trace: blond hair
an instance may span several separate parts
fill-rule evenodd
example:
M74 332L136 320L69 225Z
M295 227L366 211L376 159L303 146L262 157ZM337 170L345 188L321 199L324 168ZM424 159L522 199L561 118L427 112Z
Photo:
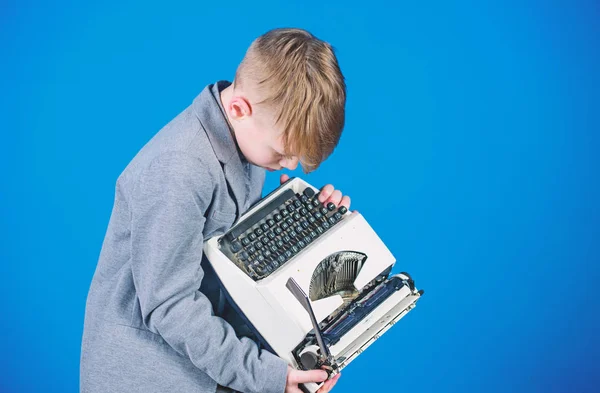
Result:
M332 46L302 29L285 28L272 30L261 36L252 43L236 73L234 86L243 86L249 81L259 92L261 98L257 105L266 104L274 110L277 124L283 128L283 139L286 155L298 157L306 174L315 169L332 153L338 142L344 125L345 114L346 86Z

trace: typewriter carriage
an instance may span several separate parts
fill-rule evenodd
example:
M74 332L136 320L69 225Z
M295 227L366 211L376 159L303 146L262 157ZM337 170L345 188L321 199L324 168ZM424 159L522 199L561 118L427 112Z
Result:
M354 287L352 278L356 278L360 269L351 269L356 266L345 266L343 262L339 262L344 256L350 258L352 264L361 263L368 257L364 254L351 251L344 251L328 256L315 269L310 289L314 293L325 293L331 296L338 294L342 295L344 303L318 324L320 333L328 348L334 348L341 340L344 335L348 334L364 319L369 318L369 315L396 291L403 289L412 295L412 302L410 306L395 307L383 316L375 317L379 319L360 336L353 340L346 340L347 344L340 345L333 351L329 361L324 361L319 347L314 329L307 333L304 339L294 348L293 353L294 358L300 368L306 370L329 367L331 376L336 374L413 307L416 300L423 292L417 291L411 276L404 272L390 277L392 265L388 267L360 290ZM338 292L329 290L328 280L322 280L324 266L335 272L344 271L352 271L353 275L342 275L341 280L343 285L337 287ZM323 291L319 291L312 286L318 282L325 283ZM369 302L380 293L380 301ZM310 296L311 301L321 299ZM366 307L360 312L354 312L362 307ZM379 330L375 335L371 332ZM338 261L337 265L331 261ZM345 254L340 259L340 254Z

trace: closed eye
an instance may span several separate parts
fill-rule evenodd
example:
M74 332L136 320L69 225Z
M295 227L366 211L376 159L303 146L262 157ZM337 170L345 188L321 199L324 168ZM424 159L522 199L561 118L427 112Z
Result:
M292 158L295 156L290 155L286 155L285 153L277 151L278 150L272 149L277 155L280 158L284 158L288 160L294 159Z

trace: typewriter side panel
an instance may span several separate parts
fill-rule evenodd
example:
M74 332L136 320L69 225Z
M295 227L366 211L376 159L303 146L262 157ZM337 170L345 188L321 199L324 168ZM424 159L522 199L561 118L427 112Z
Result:
M216 236L205 243L204 251L219 278L227 289L232 299L256 329L279 356L283 358L291 364L296 364L287 350L290 337L302 337L296 343L303 339L303 334L297 325L283 314L271 306L257 289L257 284L244 273L220 251Z

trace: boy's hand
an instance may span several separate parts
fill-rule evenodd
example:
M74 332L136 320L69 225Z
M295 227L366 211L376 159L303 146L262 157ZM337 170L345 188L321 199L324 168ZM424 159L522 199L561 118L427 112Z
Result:
M351 200L349 196L342 196L341 191L335 190L333 185L329 184L323 187L318 195L318 200L325 205L330 202L334 203L336 207L345 206L349 210ZM280 184L282 184L289 180L289 176L283 173L280 177Z
M310 382L319 383L325 381L327 378L327 374L325 371L317 370L301 371L303 370L296 370L289 366L288 367L288 371L285 390L285 393L302 393L298 386L299 383L306 383ZM328 393L335 385L341 374L337 374L337 375L323 384L316 393Z

